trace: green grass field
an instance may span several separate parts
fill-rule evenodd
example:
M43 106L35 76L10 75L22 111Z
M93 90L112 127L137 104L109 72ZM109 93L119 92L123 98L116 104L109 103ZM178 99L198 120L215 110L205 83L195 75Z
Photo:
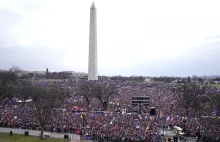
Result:
M0 142L67 142L67 140L63 139L57 139L53 138L43 139L41 141L39 137L30 136L26 136L17 134L13 134L13 136L9 136L11 135L8 133L0 133Z
M220 84L213 84L209 86L220 88Z

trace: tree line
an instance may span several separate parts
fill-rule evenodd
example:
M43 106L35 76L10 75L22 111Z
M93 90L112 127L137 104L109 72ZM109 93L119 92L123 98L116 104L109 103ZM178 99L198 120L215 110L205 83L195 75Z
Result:
M43 132L46 125L47 124L51 121L54 111L55 108L60 108L63 104L65 98L69 98L70 96L70 91L58 85L54 86L44 85L38 85L34 83L30 80L24 79L21 77L17 76L16 72L18 71L11 69L8 71L0 72L0 103L4 100L8 100L13 103L18 99L22 101L22 105L26 105L33 116L36 117L40 124L41 132L41 140L43 137ZM31 103L26 103L27 99L31 99Z
M198 116L202 114L203 111L209 112L210 117L212 114L212 110L215 109L216 109L217 113L216 114L217 116L220 115L220 92L216 91L216 88L192 82L190 78L188 78L186 82L183 83L185 84L178 85L173 91L175 90L179 97L179 102L177 102L180 106L181 107L185 109L185 115L188 116L189 116L189 109L193 110L193 111L197 112Z

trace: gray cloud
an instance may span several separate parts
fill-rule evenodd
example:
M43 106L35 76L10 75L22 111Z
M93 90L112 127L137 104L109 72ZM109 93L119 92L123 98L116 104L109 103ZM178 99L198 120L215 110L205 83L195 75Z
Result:
M215 43L207 44L195 48L188 51L185 55L178 58L169 59L165 59L147 64L141 63L143 64L137 64L129 67L122 71L121 74L125 74L128 76L133 75L154 76L187 76L196 75L200 76L205 75L219 75L220 73L220 65L219 67L220 59L220 42Z
M43 6L39 3L42 1L36 0L38 1L30 0L21 0L23 1L19 0L21 1L14 0L14 4L15 2L17 6L22 9L26 10L30 12L31 11L36 11L38 10Z
M21 17L15 13L11 12L6 10L0 9L0 32L1 30L0 37L0 42L1 46L7 42L12 42L10 41L15 39L14 38L13 36L9 34L12 29L13 29L15 25L16 27L16 23L17 25L21 19Z
M197 76L206 75L218 75L220 72L220 65L219 67L220 59L219 57L220 53L220 42L217 43L207 44L190 50L183 56L178 57L180 58L165 59L158 61L154 61L148 64L142 63L127 67L121 67L114 69L107 69L109 70L102 69L98 70L100 75L122 75L129 76L133 75L154 76L184 76L199 75ZM63 56L68 52L61 49L54 49L42 47L33 47L35 48L21 47L22 46L12 48L4 47L0 46L0 53L4 53L0 57L0 62L1 68L6 69L10 68L13 65L19 66L23 69L28 70L44 70L48 67L49 69L54 71L65 70L63 64ZM68 68L67 66L66 70L71 70ZM74 66L74 60L73 63Z
M207 40L211 40L215 39L216 41L216 39L220 40L220 35L213 35L215 36L211 36L205 39Z
M36 48L30 47L32 48L24 47L9 47L11 48L4 47L0 47L0 53L4 53L0 56L0 60L1 68L6 69L7 69L13 66L14 65L20 67L21 69L28 70L46 70L44 69L48 67L52 70L58 70L60 69L60 65L62 61L62 57L55 51L50 49L51 48L42 48L40 47Z
M65 48L65 50L57 48L53 48L51 43L56 43L55 39L59 40L59 36L51 38L38 39L36 37L36 43L34 43L35 36L26 39L32 47L28 47L25 45L18 44L19 39L23 39L19 34L23 34L28 37L28 32L36 29L37 25L32 25L29 23L24 20L27 12L34 12L33 16L37 16L34 14L42 14L42 18L44 13L37 12L40 8L44 8L44 1L32 0L13 0L15 7L8 7L4 9L0 9L0 69L7 69L14 65L18 66L25 70L44 70L48 67L52 71L67 70L84 71L79 69L79 66L84 66L82 61L79 56L75 58L69 58L77 54L84 54L83 50L72 47ZM132 75L155 76L177 76L200 75L211 75L220 74L220 66L218 65L220 62L220 36L216 35L205 39L205 42L211 42L213 43L208 43L190 50L182 56L175 58L169 58L158 61L153 61L150 63L141 63L130 66L121 65L120 67L104 69L100 67L99 74L108 75L124 75L128 76ZM48 30L53 32L62 33L63 37L67 36L62 28L54 26L55 30ZM139 45L134 41L134 46L130 46L132 50L137 50L141 52L147 52L147 50L143 51L143 49L134 47ZM69 34L68 40L74 43L74 38L81 40L80 37L74 37L73 34ZM15 36L16 26L22 22L23 25L19 32ZM116 51L121 52L121 61L123 58L123 50L118 50ZM135 57L138 52L133 52L135 53L130 55L135 59ZM125 40L121 42L120 46L125 46L124 42L128 42ZM183 34L186 36L191 33L180 33L181 37ZM82 17L81 15L76 18L73 13L73 19ZM113 64L112 61L106 61L106 63ZM26 29L28 24L30 24L30 29ZM82 35L82 41L87 40ZM125 55L129 51L126 47ZM114 45L120 44L117 40ZM73 22L73 27L78 25ZM69 56L70 57L64 60L65 56ZM83 29L89 27L86 25L88 27L79 27ZM154 30L150 32L157 34ZM110 37L105 37L107 35L102 35L107 39ZM38 29L43 30L42 34L44 34L44 29ZM129 31L130 30L125 30L125 33ZM111 45L110 43L106 42L106 44ZM45 10L49 9L45 6ZM27 13L31 17L31 13ZM62 18L58 16L54 18ZM188 27L192 27L190 23ZM209 31L213 31L207 27ZM139 38L142 36L137 34ZM62 45L62 41L58 44ZM85 59L87 55L82 57ZM69 63L65 65L65 61ZM161 32L166 33L166 30ZM46 45L50 46L47 49ZM44 27L47 29L51 27ZM80 30L75 32L82 32ZM152 29L154 24L152 23ZM104 26L108 28L108 25ZM179 26L175 28L179 29ZM212 29L215 29L214 25ZM66 27L64 30L68 30ZM152 38L152 35L148 36ZM65 46L69 46L67 43ZM27 15L26 20L28 21ZM121 37L124 36L122 33ZM136 37L131 37L131 39ZM115 48L111 50L116 50ZM50 24L46 25L50 26ZM118 35L120 35L119 31ZM99 46L100 48L104 48ZM158 55L154 57L160 56Z

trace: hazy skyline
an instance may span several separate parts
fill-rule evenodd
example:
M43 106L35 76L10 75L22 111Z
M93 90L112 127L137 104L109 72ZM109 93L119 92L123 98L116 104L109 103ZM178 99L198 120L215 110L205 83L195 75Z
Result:
M95 3L97 10L97 33L98 63L98 75L121 75L128 76L132 75L155 76L166 76L219 75L220 73L220 42L220 11L219 6L220 2L216 1L187 0L183 1L169 0L164 1L160 0L156 1L140 0L136 1L132 0L96 0ZM82 1L62 0L8 0L6 1L0 0L0 69L8 69L13 66L18 66L24 70L33 70L43 71L47 68L51 71L65 71L88 72L89 31L89 25L90 7L93 1L89 0Z

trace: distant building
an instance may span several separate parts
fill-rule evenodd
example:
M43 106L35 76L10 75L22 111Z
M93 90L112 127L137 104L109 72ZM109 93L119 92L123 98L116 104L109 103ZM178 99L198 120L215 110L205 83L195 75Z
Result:
M98 80L110 80L110 77L106 76L98 76Z
M175 84L179 81L177 79L173 81L170 83L175 83Z
M145 80L146 82L150 82L150 78L146 78Z
M44 74L48 75L48 68L46 68L46 73Z
M84 80L88 80L88 76L81 76L80 79Z
M220 84L220 81L214 81L215 84Z

